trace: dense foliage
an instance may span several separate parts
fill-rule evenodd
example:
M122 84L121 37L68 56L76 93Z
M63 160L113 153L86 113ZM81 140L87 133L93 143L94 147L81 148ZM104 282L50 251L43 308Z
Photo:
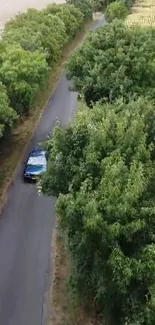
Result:
M129 28L120 20L116 21L101 27L96 30L91 32L82 46L72 56L68 64L68 78L73 80L73 84L75 89L84 94L85 99L88 104L99 100L105 98L111 101L115 100L117 97L122 96L128 100L132 94L132 96L145 95L151 98L155 98L155 63L154 59L155 47L155 29L151 28Z
M28 113L34 106L35 100L39 90L46 87L50 70L54 67L55 63L57 63L63 52L64 46L74 37L76 33L82 26L84 22L84 15L80 10L73 5L52 5L41 11L30 9L25 13L20 14L6 24L2 36L0 44L0 80L3 84L3 87L0 83L1 93L0 122L0 138L12 128L17 117L16 111L20 117L21 116ZM10 102L12 108L8 107Z
M6 90L5 86L0 82L0 140L5 137L9 137L8 136L14 125L18 117L16 112L9 106L9 101Z
M109 6L112 3L116 1L120 1L118 0L93 0L94 6L93 6L95 11L102 11L106 9L108 5ZM135 0L120 0L121 3L125 3L124 4L128 9L132 9L131 8Z
M45 11L44 9L45 14L54 14L58 16L64 23L66 32L70 40L71 39L72 39L80 28L82 27L84 17L81 11L78 9L73 5L59 5L53 4L55 5L49 5Z
M109 22L110 22L114 20L115 19L125 19L129 13L129 11L127 7L124 3L119 1L114 1L116 2L113 2L109 5L107 7L105 13L105 17L108 23Z
M82 46L74 53L67 66L67 75L73 82L73 87L83 95L87 104L92 107L92 111L85 106L80 109L71 125L65 130L56 125L53 135L47 144L48 169L41 179L42 190L44 194L57 196L57 213L60 217L61 224L68 236L68 244L72 260L71 284L82 297L93 298L98 310L113 316L118 325L155 325L155 317L155 211L155 106L155 64L154 60L155 46L155 29L147 28L135 28L129 29L122 21L116 20L92 32ZM115 18L124 19L128 12L132 2L126 0L109 4L106 11L107 20L111 21Z
M38 11L34 9L30 9L25 13L20 15L14 20L13 20L7 24L3 33L3 38L7 43L12 44L17 44L21 46L25 50L32 51L30 52L39 51L45 53L48 61L51 65L55 63L61 55L63 46L65 45L69 38L66 31L64 22L56 15L48 14L43 13L45 12Z
M57 207L57 212L61 219L62 226L67 230L69 246L73 262L72 279L72 285L84 296L94 296L96 303L102 310L106 309L118 319L118 324L135 325L155 325L155 234L155 189L154 185L155 179L155 109L153 103L141 98L126 105L121 99L114 104L98 104L91 110L85 108L79 112L71 126L65 130L56 125L53 137L48 143L48 151L49 159L48 170L42 181L42 188L44 193L58 196Z
M109 0L84 0L86 1L80 0L67 0L67 3L72 4L80 10L84 15L85 19L90 19L92 16L93 12L98 12L96 11L102 12L107 6L110 2Z
M9 98L10 98L11 106L21 115L28 112L32 106L34 102L37 93L39 89L45 85L48 75L48 70L49 70L45 55L37 51L33 52L23 50L20 46L7 45L0 55L1 64L0 71L0 78L6 86Z
M69 4L72 4L82 12L86 20L87 19L91 19L92 17L93 11L93 7L94 3L93 0L84 0L86 1L80 0L67 0L68 5Z

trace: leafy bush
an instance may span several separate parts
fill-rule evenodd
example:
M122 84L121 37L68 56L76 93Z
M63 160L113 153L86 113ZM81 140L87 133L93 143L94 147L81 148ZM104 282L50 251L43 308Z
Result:
M9 101L6 90L6 88L0 81L0 140L5 137L8 137L18 117L16 112L9 106Z
M155 292L155 246L154 239L155 219L154 215L155 197L155 109L153 104L142 98L127 104L120 100L114 104L97 104L91 111L86 108L79 111L73 123L68 129L64 130L57 126L51 139L48 143L49 159L48 170L42 180L42 189L45 194L58 196L57 207L57 212L61 219L62 225L68 233L68 242L73 264L71 283L83 296L93 296L97 305L102 311L106 309L118 320L118 324L135 325L153 325L155 321L155 310L154 306Z
M83 14L74 5L52 5L41 11L38 11L34 9L30 9L25 13L19 15L7 23L4 29L0 46L0 80L5 84L10 101L12 107L21 115L28 113L29 110L33 108L36 96L39 90L46 86L50 68L52 68L59 59L63 52L64 45L75 36L76 32L80 29L84 22Z
M80 0L67 0L67 3L70 4L74 5L77 8L83 13L85 19L92 19L93 9L94 5L94 1L92 0L84 0L86 1Z
M66 44L69 38L69 35L67 35L64 23L59 17L55 15L47 14L38 11L34 9L29 9L27 13L22 14L7 24L4 30L3 35L3 39L10 44L20 44L24 50L34 51L38 50L44 53L46 53L48 62L52 65L57 62L61 55L64 44Z
M93 1L93 5L94 11L98 12L96 11L101 11L101 12L106 9L107 5L109 5L110 1L108 0L95 0Z
M155 45L154 39L155 37L155 29L151 28L128 28L123 22L118 20L99 28L96 30L90 33L83 45L74 53L68 63L68 70L67 74L68 78L73 80L74 88L81 93L83 93L86 101L89 105L93 102L95 102L104 98L113 101L122 95L127 101L132 96L144 95L155 99L155 65L154 61Z
M108 6L116 1L120 1L118 0L94 0L94 10L99 11L103 11L104 8L104 11L107 7ZM135 0L120 0L122 4L123 2L125 6L129 9L131 9L132 5L134 4Z
M48 72L49 70L45 55L39 52L32 52L23 50L21 47L14 45L15 46L9 45L2 50L0 57L1 62L0 71L0 80L4 83L7 88L8 95L11 103L11 106L21 115L28 112L33 105L34 100L39 89L45 86L48 76Z
M84 22L84 17L82 13L73 5L60 5L52 4L54 5L49 5L44 12L47 14L49 13L52 14L56 14L64 23L66 30L67 36L68 34L69 39L72 39L80 28L81 28Z
M108 22L110 22L114 20L115 19L125 19L126 17L129 13L129 11L127 7L124 3L116 1L107 6L105 13L105 17Z
M136 0L121 0L127 7L129 10L130 10L133 5L135 1Z

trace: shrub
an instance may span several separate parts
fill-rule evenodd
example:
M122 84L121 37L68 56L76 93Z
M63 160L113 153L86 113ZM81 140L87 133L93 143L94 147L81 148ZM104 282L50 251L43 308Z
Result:
M85 19L92 19L93 10L94 2L93 0L84 0L86 1L80 0L67 0L68 5L69 4L72 4L77 8L83 13Z
M109 314L114 316L118 323L124 325L153 325L155 321L154 301L155 297L155 246L154 239L155 220L154 216L155 194L154 182L155 178L155 111L153 103L142 98L127 104L120 100L114 104L97 104L91 111L86 108L79 111L71 126L65 130L57 126L54 131L54 135L48 143L49 158L48 169L42 180L42 189L45 194L58 196L57 213L60 217L61 223L68 235L68 242L73 264L71 283L82 297L93 297L96 304L103 313L108 310Z
M45 54L38 52L32 52L23 50L21 47L14 45L7 45L1 53L0 80L4 83L7 88L8 95L12 106L21 115L27 113L32 107L37 93L40 88L44 87L47 81L49 68L47 64Z
M6 90L6 88L0 81L0 140L2 140L5 136L5 138L9 136L11 131L12 130L15 123L18 118L17 114L9 105L9 101Z
M155 37L155 29L151 28L128 28L123 22L118 20L99 28L96 30L91 32L82 46L73 54L68 63L68 70L67 75L69 79L72 79L74 88L78 91L83 94L86 101L89 105L93 102L106 99L113 101L122 95L127 101L132 96L144 95L155 99L155 65L154 61L155 45L154 39Z
M101 12L106 9L107 5L111 2L108 0L94 0L93 3L93 7L94 11L97 11L95 12L100 11L101 11Z
M27 13L22 14L7 24L4 30L3 34L3 38L7 43L12 44L19 44L24 50L35 51L37 50L46 54L49 64L52 65L57 62L61 55L64 44L66 44L69 38L66 32L65 26L62 20L58 16L50 14L46 14L38 11L34 9L29 9Z
M117 2L114 2L107 6L105 13L105 17L108 22L110 22L115 19L125 19L126 17L129 13L129 11L125 4L121 2L115 1Z
M47 6L47 9L43 12L48 13L55 14L64 22L66 30L67 36L68 34L69 39L72 39L80 28L81 28L84 22L84 18L82 13L73 5L56 5L55 4Z
M38 11L34 9L30 9L25 13L20 14L6 24L3 33L3 37L0 45L1 49L0 58L0 79L6 86L11 105L20 115L25 114L33 107L37 93L41 89L46 86L50 68L54 66L62 54L64 46L67 42L73 38L84 22L83 14L74 5L52 5L41 11Z

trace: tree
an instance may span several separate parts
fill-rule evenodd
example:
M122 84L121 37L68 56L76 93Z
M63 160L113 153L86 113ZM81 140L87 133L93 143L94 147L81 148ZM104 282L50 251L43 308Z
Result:
M94 5L94 1L92 0L84 0L86 1L80 0L67 0L67 3L70 4L74 5L77 8L83 13L85 19L92 19L93 9Z
M127 7L129 10L130 10L133 5L135 1L136 0L121 0Z
M154 61L155 45L154 39L155 35L155 29L148 27L150 28L128 28L123 22L118 20L101 27L96 30L91 32L83 44L72 56L68 63L68 78L73 80L74 89L84 94L85 100L89 104L104 98L112 101L122 95L127 100L132 96L136 97L143 94L151 98L155 98L155 65Z
M93 7L95 12L100 11L101 11L101 12L105 10L107 6L111 1L109 0L94 0L93 3Z
M95 0L94 1L94 10L97 11L102 11L106 9L106 7L110 5L110 4L115 2L119 0ZM135 1L136 0L120 0L128 9L131 9L132 6Z
M50 69L54 67L55 63L59 60L63 53L64 46L73 38L84 22L84 17L81 11L73 5L52 5L40 11L34 9L30 9L25 13L20 14L6 24L2 34L2 38L0 44L0 81L6 86L10 104L16 111L21 116L28 113L30 109L32 109L35 103L36 96L39 90L46 87Z
M1 141L4 137L8 137L18 117L16 112L9 106L9 101L6 90L5 86L0 82L0 139Z
M67 34L70 40L71 39L72 39L80 28L81 28L84 22L84 17L81 11L78 9L73 5L68 5L64 4L60 5L52 4L54 5L48 5L44 12L46 13L55 14L64 22Z
M45 87L49 69L47 64L45 55L36 51L36 52L25 51L21 47L14 45L15 46L9 45L3 48L3 50L0 55L1 66L0 67L0 80L4 83L7 88L8 95L12 106L20 115L27 113L32 107L37 93L41 88Z
M155 310L154 306L155 292L155 239L154 235L155 225L155 189L154 185L155 175L155 113L154 104L143 98L126 104L122 99L113 104L97 104L91 111L85 107L79 111L71 125L65 131L56 125L52 139L47 143L48 155L48 169L41 181L42 189L45 194L58 196L57 213L60 217L61 224L68 234L68 243L72 259L72 270L71 283L82 296L93 296L96 303L101 310L107 310L118 320L118 324L135 325L153 325L155 321Z
M114 20L115 19L125 19L129 13L129 11L127 7L124 3L119 1L116 1L107 6L105 13L105 17L108 22L110 22Z
M62 20L58 16L42 12L43 11L38 11L34 9L29 9L27 12L18 16L6 25L3 34L3 40L10 44L19 44L24 50L35 51L37 50L47 55L47 59L50 65L52 65L57 62L60 57L62 53L63 46L67 43L69 37L67 35L65 26Z

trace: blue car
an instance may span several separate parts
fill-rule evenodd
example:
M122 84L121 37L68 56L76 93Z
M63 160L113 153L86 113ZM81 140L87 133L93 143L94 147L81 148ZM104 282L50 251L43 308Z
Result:
M36 180L39 175L46 171L47 167L46 151L45 151L41 149L35 149L37 150L32 150L30 153L26 163L25 162L24 175L24 180Z

